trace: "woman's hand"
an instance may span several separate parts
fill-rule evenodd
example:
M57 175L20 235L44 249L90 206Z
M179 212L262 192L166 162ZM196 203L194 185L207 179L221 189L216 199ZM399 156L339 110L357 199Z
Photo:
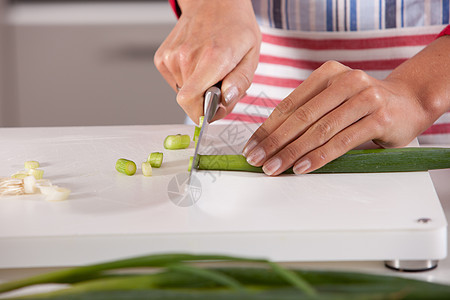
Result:
M250 85L258 63L261 35L250 0L234 0L222 1L200 0L193 1L187 0L177 0L183 13L172 31L157 51L154 60L156 66L162 75L175 91L179 89L176 100L192 120L197 123L203 112L203 95L208 88L222 80L223 106L217 113L216 119L222 118L231 112L236 103L242 98Z
M382 147L398 147L406 145L427 128L442 114L450 108L450 72L448 68L450 64L450 37L441 37L416 56L400 66L385 80L378 80L369 76L361 70L353 70L335 61L329 61L313 72L305 81L277 106L273 112L248 141L243 153L251 165L263 167L264 172L269 175L278 175L293 165L295 174L307 173L319 168L357 146L371 140Z

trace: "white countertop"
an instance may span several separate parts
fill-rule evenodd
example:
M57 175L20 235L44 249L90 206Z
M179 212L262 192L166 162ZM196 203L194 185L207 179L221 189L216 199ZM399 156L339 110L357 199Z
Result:
M294 267L314 269L337 269L342 270L367 272L380 274L405 276L418 279L448 284L450 284L450 260L448 257L440 261L438 267L431 271L416 273L401 273L390 270L384 267L383 263L379 261L367 261L349 262L345 261L335 262L285 262L284 264ZM450 215L450 187L449 183L450 175L450 169L445 170L436 170L430 172L435 188L446 215ZM7 281L53 270L56 268L28 268L0 269L0 281ZM26 144L26 140L21 140L21 138L26 138L27 134L32 131L36 132L40 129L24 129L0 129L0 139L8 131L8 135L15 130L17 134L16 142L20 141ZM141 131L146 128L149 129L156 129L165 135L165 130L177 128L168 126L152 127L123 127L131 133L133 131ZM7 163L17 166L17 162L13 159L24 158L19 155L10 155L7 160ZM60 130L62 134L68 129L60 128L54 128L48 131L58 132ZM66 136L66 141L76 138L81 138L81 135L76 135L72 134L68 139ZM129 152L136 156L141 149L139 147ZM183 132L191 129L187 127L181 127ZM127 149L133 149L133 147L128 147ZM9 174L0 174L4 176ZM94 146L92 150L96 150ZM148 149L143 150L148 152Z

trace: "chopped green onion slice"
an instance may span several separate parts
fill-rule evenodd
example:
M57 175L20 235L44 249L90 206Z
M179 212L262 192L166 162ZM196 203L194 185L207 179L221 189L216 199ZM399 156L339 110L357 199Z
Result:
M143 162L141 166L142 172L143 175L146 176L152 176L152 166L150 162Z
M198 139L200 134L201 128L202 127L195 126L194 137L193 135L193 140L195 143Z
M198 140L200 133L204 120L204 116L201 116L199 119L199 125L195 127L195 129L193 139L194 142L198 141Z
M171 150L182 149L183 149L187 148L190 144L190 139L189 135L183 135L179 134L177 135L171 135L167 136L164 142L164 148Z
M11 174L11 178L18 179L23 179L28 176L29 176L28 172L20 171L22 172L18 172L12 175Z
M35 177L37 179L41 179L43 178L44 170L40 169L30 169L29 171L29 175L31 175Z
M191 171L193 163L193 158L195 157L191 156L189 160L188 172L189 171Z
M126 159L122 158L117 160L115 168L119 172L129 176L134 175L136 172L136 165L133 161Z
M36 189L36 178L32 176L28 176L23 179L24 190L25 194L31 194L35 193Z
M147 163L148 161L151 165L151 167L159 168L161 166L163 159L163 153L159 152L153 152L148 156Z
M39 168L40 166L39 162L37 161L27 161L24 163L25 169L30 169L28 170Z
M40 190L42 194L46 195L45 201L62 201L67 199L71 192L69 189L56 186L49 186L44 188L40 187Z

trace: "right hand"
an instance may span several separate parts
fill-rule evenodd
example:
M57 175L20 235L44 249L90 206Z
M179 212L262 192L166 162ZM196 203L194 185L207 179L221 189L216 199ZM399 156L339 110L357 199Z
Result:
M261 35L250 0L229 0L225 1L215 0L178 0L182 14L175 27L157 51L154 58L155 65L172 88L177 92L177 86L181 88L177 95L177 101L190 118L196 123L203 114L203 97L206 90L213 85L222 80L222 106L217 113L215 119L221 119L231 112L235 105L245 94L251 83L258 63L261 40Z

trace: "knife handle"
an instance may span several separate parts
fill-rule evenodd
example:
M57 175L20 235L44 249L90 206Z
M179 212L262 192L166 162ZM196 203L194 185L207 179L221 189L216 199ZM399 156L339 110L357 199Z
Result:
M220 81L211 87L205 92L204 103L204 110L205 122L206 120L209 124L215 115L219 107L221 100L222 96L221 89L222 81Z

